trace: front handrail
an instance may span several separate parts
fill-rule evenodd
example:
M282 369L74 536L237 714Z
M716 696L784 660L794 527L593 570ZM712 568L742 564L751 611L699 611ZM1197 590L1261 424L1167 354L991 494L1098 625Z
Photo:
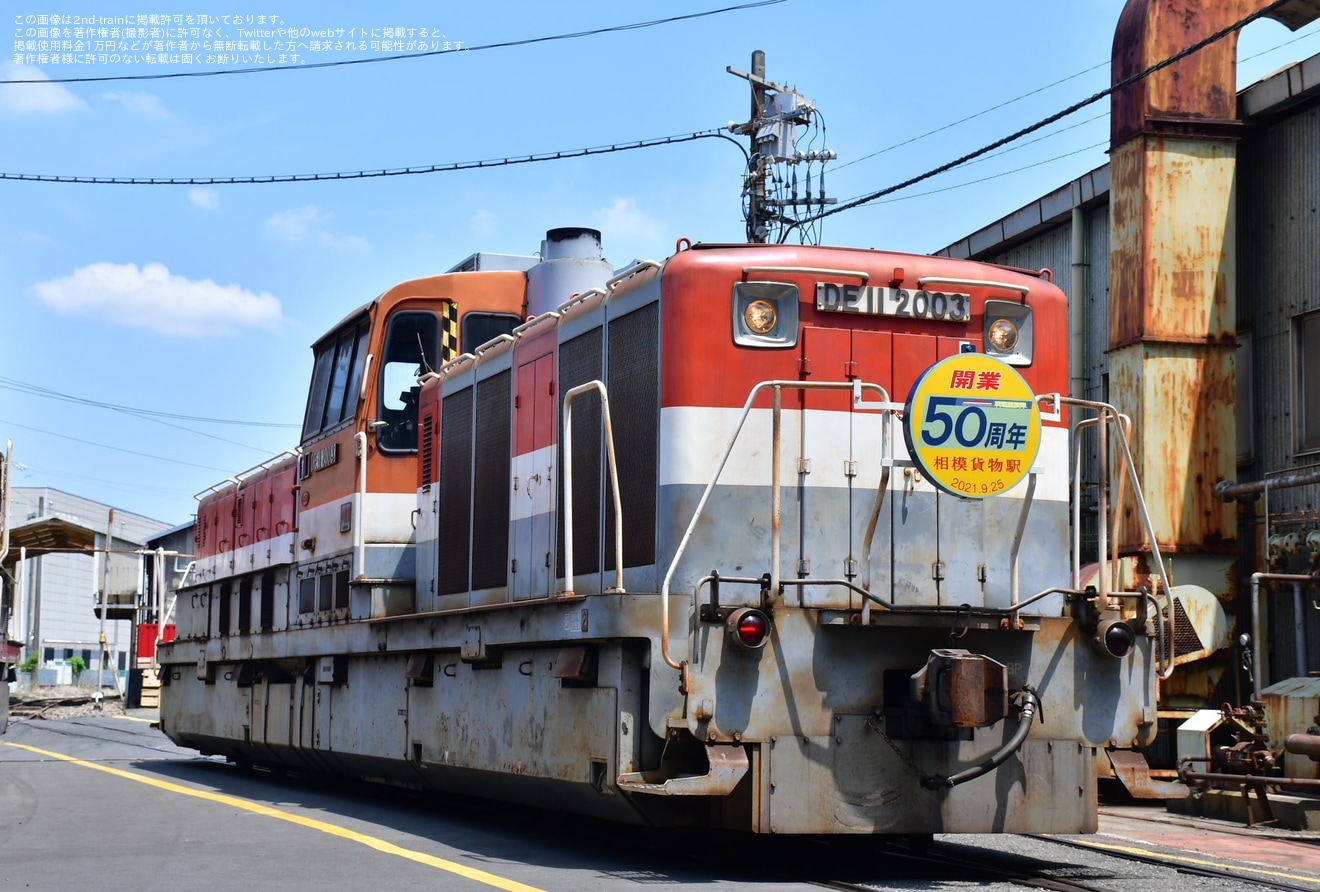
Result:
M670 587L677 568L712 492L721 475L757 399L765 389L772 389L774 399L772 425L772 546L771 592L777 592L781 582L779 574L780 528L780 493L781 459L780 424L782 390L853 390L857 401L863 389L880 394L884 403L889 403L888 393L880 385L861 382L815 382L780 380L758 382L751 390L738 421L730 436L714 473L706 486L672 558L661 585L661 655L667 665L682 672L683 664L671 657L669 635L669 601ZM879 409L888 420L892 410L886 405ZM887 425L884 436L887 442Z

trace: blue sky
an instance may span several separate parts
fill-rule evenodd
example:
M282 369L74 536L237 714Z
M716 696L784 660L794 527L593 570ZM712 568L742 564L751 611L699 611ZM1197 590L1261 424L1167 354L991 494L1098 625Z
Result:
M6 312L0 362L0 440L15 440L16 485L55 487L173 524L189 520L197 491L295 444L311 365L310 343L345 314L400 280L443 271L476 250L533 254L547 228L579 224L602 229L606 257L618 267L636 257L664 258L681 236L696 241L741 241L740 151L722 139L545 163L420 176L272 185L138 186L0 181L0 299ZM824 115L824 145L839 155L827 168L827 193L844 200L885 187L966 153L1103 89L1121 0L910 3L787 0L777 5L590 37L368 65L187 79L0 86L0 173L164 178L302 174L430 165L605 145L705 130L747 117L749 88L724 67L748 69L754 48L767 52L767 76L809 97ZM998 154L825 222L825 243L926 252L938 249L1105 162L1109 104L1104 100ZM437 32L452 45L472 46L543 37L717 9L733 1L442 4L388 0L373 3L232 1L155 6L170 15L265 16L298 29ZM26 40L27 16L86 13L87 4L10 2L0 79L114 76L235 68L235 64L154 65L117 63L16 65L14 40ZM1240 44L1239 85L1320 51L1316 26L1294 34L1272 21L1249 25ZM224 424L126 414L104 404L240 422ZM378 56L380 51L309 51L307 62ZM975 114L973 119L888 151L884 150ZM233 21L218 26L231 41L240 39Z

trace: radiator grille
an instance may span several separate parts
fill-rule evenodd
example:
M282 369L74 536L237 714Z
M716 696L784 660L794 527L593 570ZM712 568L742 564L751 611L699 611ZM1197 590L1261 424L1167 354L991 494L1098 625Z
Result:
M574 399L572 439L574 574L599 573L600 565L600 516L602 460L602 425L599 393L586 393ZM601 377L602 329L595 328L566 342L560 347L559 394L566 393L574 387ZM557 543L558 567L564 567L564 533L561 512ZM564 504L563 489L564 474L561 469L558 495L560 510ZM559 468L564 469L562 429L559 441Z
M1175 632L1174 639L1174 654L1175 658L1188 654L1204 650L1205 646L1195 632L1189 617L1176 595L1172 600L1174 607Z
M511 372L504 371L478 384L476 403L475 462L472 541L472 589L503 587L507 582L509 527L511 443Z
M469 569L469 544L471 528L472 468L472 389L468 388L443 398L441 414L440 477L439 486L439 543L438 594L446 594L468 591Z
M623 511L625 568L655 564L657 462L658 458L659 378L659 303L652 303L609 323L608 364L607 384L611 403L612 421ZM605 542L612 543L615 536L612 507L605 516ZM614 569L613 550L610 546L605 563L607 569Z

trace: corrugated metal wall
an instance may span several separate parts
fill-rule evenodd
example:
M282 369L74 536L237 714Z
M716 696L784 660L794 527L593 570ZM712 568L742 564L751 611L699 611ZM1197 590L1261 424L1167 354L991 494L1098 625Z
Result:
M1252 415L1251 461L1239 466L1239 480L1255 480L1320 462L1320 453L1299 454L1295 393L1303 372L1298 363L1295 318L1320 308L1320 109L1313 105L1247 134L1239 148L1238 213L1238 331L1250 337L1249 356L1240 351L1238 375L1250 374ZM1293 630L1299 622L1305 625L1310 668L1317 668L1314 655L1320 652L1320 624L1308 607L1297 617L1290 588L1286 586L1263 597L1265 621L1276 632L1257 644L1265 650L1268 683L1295 675L1296 660ZM1320 486L1276 490L1269 493L1268 508L1271 533L1307 533L1320 527ZM1244 556L1254 543L1256 547L1252 569L1267 570L1262 556L1266 501L1261 499L1239 514L1239 543ZM1269 569L1302 572L1310 561L1307 548ZM1320 359L1312 356L1313 370Z
M1065 225L1045 232L1031 240L990 258L995 263L1031 270L1050 269L1055 282L1068 292L1071 263L1070 226Z
M1239 331L1249 333L1252 342L1253 462L1240 468L1240 480L1252 480L1320 461L1320 454L1298 455L1294 395L1302 370L1295 365L1294 318L1320 308L1320 109L1312 106L1248 134L1239 148L1238 217L1238 303ZM1320 500L1320 486L1276 491L1270 494L1270 513L1313 512L1309 528L1315 528Z

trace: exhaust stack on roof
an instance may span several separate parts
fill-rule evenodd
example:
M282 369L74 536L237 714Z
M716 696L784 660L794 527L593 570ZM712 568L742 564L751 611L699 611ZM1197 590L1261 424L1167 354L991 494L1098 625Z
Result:
M528 315L534 317L555 309L575 294L594 288L603 288L611 275L611 266L601 257L601 234L597 230L580 227L563 227L548 231L541 249L542 260L528 271Z

